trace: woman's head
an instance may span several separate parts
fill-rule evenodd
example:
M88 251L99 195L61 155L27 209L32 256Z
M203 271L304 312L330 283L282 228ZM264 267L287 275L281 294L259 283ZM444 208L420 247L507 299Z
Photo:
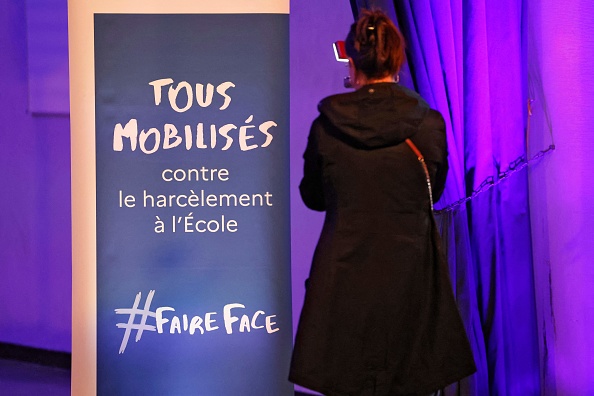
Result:
M392 22L381 10L363 10L357 22L353 24L345 41L346 52L351 59L356 70L362 73L369 79L378 79L395 75L399 70L405 59L405 43L402 35Z

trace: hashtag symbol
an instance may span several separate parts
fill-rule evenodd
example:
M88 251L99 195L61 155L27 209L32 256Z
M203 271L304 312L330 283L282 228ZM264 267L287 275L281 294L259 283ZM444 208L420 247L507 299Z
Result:
M138 309L140 302L142 293L140 292L137 294L132 308L125 308L115 309L115 313L129 315L128 322L126 323L118 323L115 325L119 328L124 328L125 330L124 336L119 350L119 354L124 353L132 330L136 330L136 336L135 341L138 342L141 338L144 331L156 331L155 326L146 324L146 321L149 316L156 317L155 312L150 311L150 307L155 290L151 290L145 300L144 309ZM141 319L139 324L134 324L136 315L140 315Z

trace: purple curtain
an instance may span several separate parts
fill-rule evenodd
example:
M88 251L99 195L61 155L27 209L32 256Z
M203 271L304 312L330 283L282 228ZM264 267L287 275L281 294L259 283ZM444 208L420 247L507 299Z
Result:
M562 2L550 0L528 2L529 27L528 48L529 90L533 103L529 147L531 155L554 142L556 150L530 169L530 203L538 322L541 349L543 396L568 395L594 395L594 280L592 224L594 224L594 185L592 181L594 142L594 39L594 1L576 1Z
M491 176L495 183L517 158L525 154L525 132L527 117L525 35L525 4L520 0L395 0L379 1L359 1L358 5L364 7L379 7L396 16L407 41L409 67L402 70L401 81L410 83L432 106L440 111L446 118L450 168L446 190L436 209L443 208L469 195ZM540 395L538 336L536 320L529 218L527 175L524 170L515 173L495 187L488 189L467 203L439 214L438 218L450 267L453 286L473 350L478 369L476 374L446 389L446 395Z
M451 170L445 195L438 208L456 201L475 190L489 177L496 179L517 158L525 153L526 103L525 15L522 1L462 0L395 1L396 11L409 44L409 61L417 90L447 118ZM468 205L440 214L439 219L451 268L452 279L459 304L475 354L478 373L447 390L449 394L484 395L534 395L540 393L538 351L528 206L527 174L523 170L476 197Z

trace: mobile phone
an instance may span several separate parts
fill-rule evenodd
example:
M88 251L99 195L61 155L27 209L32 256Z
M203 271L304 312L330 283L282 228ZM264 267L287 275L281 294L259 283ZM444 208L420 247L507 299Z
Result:
M342 62L348 62L348 56L346 52L345 43L344 41L337 41L333 43L333 45L334 53L337 61Z

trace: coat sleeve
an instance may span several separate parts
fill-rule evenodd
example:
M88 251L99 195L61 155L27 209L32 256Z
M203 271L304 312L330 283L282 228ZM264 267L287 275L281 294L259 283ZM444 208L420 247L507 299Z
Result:
M318 147L319 139L320 122L318 118L313 124L311 128L306 149L303 156L304 160L304 175L299 186L300 193L303 201L307 207L313 210L320 211L326 210L326 206L324 197L322 171L321 160Z
M447 175L449 168L445 124L443 117L438 111L430 110L428 114L423 121L420 127L424 133L422 134L428 137L429 141L423 153L429 170L432 181L432 193L434 202L438 202L445 188Z

